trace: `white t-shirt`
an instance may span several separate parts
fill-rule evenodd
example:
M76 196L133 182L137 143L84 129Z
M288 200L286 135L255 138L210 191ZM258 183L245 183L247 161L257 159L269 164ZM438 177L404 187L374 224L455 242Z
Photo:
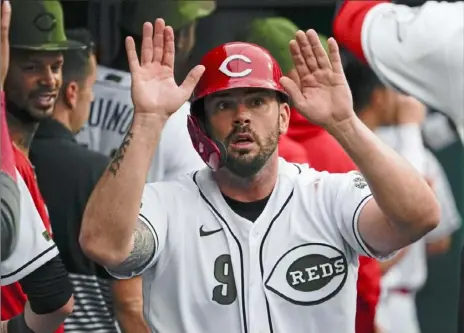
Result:
M0 268L1 274L1 285L3 286L11 284L25 277L55 257L59 254L58 250L45 227L41 218L36 208L27 186L17 170L17 184L20 194L20 221L18 231L18 236L17 245L10 257L6 260L1 262Z
M464 126L464 2L426 1L421 7L410 7L403 5L387 3L375 6L367 14L362 25L362 48L368 62L379 77L386 83L410 95L414 96L426 104L449 115L460 127Z
M157 242L154 258L141 270L129 276L143 273L144 311L152 332L194 333L205 332L336 332L355 333L356 289L359 255L373 256L361 239L358 228L358 217L364 206L372 197L369 187L359 173L339 174L320 173L304 165L291 164L280 158L278 182L264 210L254 223L239 216L228 206L212 176L212 171L206 168L171 182L152 183L145 186L139 217L151 230Z
M125 135L130 127L133 115L133 106L131 98L131 77L129 73L101 66L97 66L97 80L94 86L94 99L92 103L90 116L86 125L76 136L77 141L91 149L111 157L122 143ZM205 167L204 163L193 147L187 128L187 116L190 112L190 103L185 103L179 110L170 117L164 128L148 174L147 182L151 182L172 179L178 176Z

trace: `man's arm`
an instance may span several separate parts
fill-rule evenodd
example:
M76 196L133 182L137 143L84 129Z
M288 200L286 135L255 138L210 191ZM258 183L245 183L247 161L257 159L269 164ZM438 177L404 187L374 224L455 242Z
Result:
M53 332L61 325L69 314L73 311L74 299L72 293L72 286L68 278L68 275L63 265L59 256L57 256L30 274L19 281L22 288L28 299L23 313L13 318L7 322L2 322L2 326L7 329L8 333L24 332L45 333Z
M464 56L464 41L462 37L464 30L464 3L460 1L452 3L430 1L419 7L412 8L404 5L393 4L388 1L345 1L336 15L333 25L334 35L338 42L362 60L367 61L379 77L386 83L447 114L459 125L464 125L464 69L462 60Z
M360 211L358 218L358 229L361 237L373 253L382 256L387 255L416 241L438 225L440 218L440 210L434 194L422 176L405 160L382 142L356 117L352 117L341 123L329 128L329 132L336 138L354 161L365 178L371 190L375 200L369 200Z
M114 310L121 330L124 333L134 332L149 333L150 330L144 319L143 310L142 276L137 276L130 279L120 280L115 280L112 286L112 290Z
M200 66L195 67L179 87L174 80L174 34L171 27L166 27L163 19L157 19L155 24L145 23L143 27L143 38L141 55L139 60L133 39L129 37L125 40L132 81L132 96L134 107L133 121L124 141L93 191L85 210L79 240L83 250L91 259L111 270L125 262L134 250L135 238L134 232L136 228L142 196L149 168L163 128L168 118L187 101L204 71L204 67ZM151 227L150 231L155 236L159 221L164 217L155 216L155 220L142 221ZM149 203L159 209L159 202ZM156 210L155 215L164 213Z

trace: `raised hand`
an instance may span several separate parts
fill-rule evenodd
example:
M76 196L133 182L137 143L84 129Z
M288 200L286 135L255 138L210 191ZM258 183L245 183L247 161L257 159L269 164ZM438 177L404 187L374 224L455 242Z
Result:
M3 90L4 83L8 72L9 60L9 31L11 16L11 6L9 1L2 1L1 10L1 30L0 34L1 48L0 53L1 65L0 90Z
M157 19L154 25L154 30L152 24L147 22L143 26L143 38L142 42L140 62L139 61L133 38L129 37L126 40L126 49L132 80L132 100L135 107L134 113L139 114L148 114L162 117L167 119L170 115L177 111L190 97L195 86L198 82L205 69L203 66L197 66L191 70L182 84L179 87L174 80L174 63L175 55L174 36L173 29L169 26L165 26L164 19Z
M299 30L296 34L296 40L292 40L289 45L295 68L299 76L301 83L301 89L290 79L284 76L281 80L281 83L292 99L298 111L310 121L327 128L354 116L352 97L344 74L338 47L336 41L332 38L328 39L329 57L323 48L316 32L312 29L305 32Z

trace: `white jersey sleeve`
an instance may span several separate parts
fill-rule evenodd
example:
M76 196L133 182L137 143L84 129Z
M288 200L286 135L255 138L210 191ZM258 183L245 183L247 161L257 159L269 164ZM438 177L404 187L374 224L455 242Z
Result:
M365 205L372 199L372 195L367 183L361 173L357 171L352 171L346 174L327 174L323 179L322 189L323 188L324 201L327 205L326 210L332 214L333 223L336 224L343 238L350 247L358 254L376 258L376 256L369 248L360 235L358 224L360 214ZM378 259L385 259L379 256Z
M45 227L27 187L19 172L17 172L17 183L20 193L20 221L19 225L17 246L11 256L6 260L1 262L1 284L2 286L11 284L25 277L55 257L59 254L58 250L50 235Z
M164 196L168 196L163 189L167 183L151 183L145 185L140 206L140 210L138 218L142 222L147 226L155 241L155 249L152 257L144 266L130 273L124 275L113 271L114 270L107 269L112 276L119 279L127 279L137 275L140 275L155 264L159 257L165 246L168 229L168 214L169 206Z
M376 133L381 140L397 152L409 162L413 165L416 170L423 175L425 175L426 165L427 164L426 151L423 141L420 126L416 124L404 124L396 126L389 126L381 127L376 130Z
M407 94L414 96L426 104L447 114L461 127L464 123L464 14L464 1L458 1L453 3L445 2L427 1L421 7L410 7L403 5L387 3L375 6L368 12L363 22L361 35L363 52L369 64L384 82Z
M453 194L445 172L437 158L429 151L427 151L427 166L426 175L431 180L433 189L439 202L441 209L441 217L440 224L433 230L424 237L427 242L433 242L441 238L449 236L458 229L461 227L461 216L457 208Z

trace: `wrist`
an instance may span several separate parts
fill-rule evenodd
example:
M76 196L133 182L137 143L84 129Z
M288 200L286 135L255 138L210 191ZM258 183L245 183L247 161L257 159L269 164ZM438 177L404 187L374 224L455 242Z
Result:
M335 138L338 140L344 138L351 133L353 133L362 123L360 119L356 116L355 115L338 122L334 122L325 126L325 128L329 134L330 134Z
M143 129L155 130L158 129L163 128L166 123L169 117L157 114L152 114L140 113L134 112L134 114L132 122L132 127Z

